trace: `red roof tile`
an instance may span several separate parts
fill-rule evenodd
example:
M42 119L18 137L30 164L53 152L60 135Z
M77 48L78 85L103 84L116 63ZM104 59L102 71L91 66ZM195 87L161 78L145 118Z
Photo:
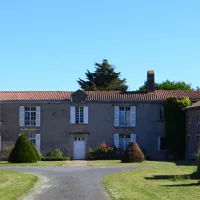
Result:
M106 101L113 100L121 100L134 101L134 100L138 101L164 100L170 97L174 97L181 98L187 97L191 99L191 100L195 100L200 99L200 91L194 91L172 90L158 90L153 93L141 92L132 92L126 91L128 92L114 91L89 91L85 92L88 94L87 100L96 100L94 101L102 100ZM55 100L60 101L71 100L71 96L73 92L57 91L31 91L27 92L0 92L0 101L18 101L22 100L27 101L44 100L48 101Z

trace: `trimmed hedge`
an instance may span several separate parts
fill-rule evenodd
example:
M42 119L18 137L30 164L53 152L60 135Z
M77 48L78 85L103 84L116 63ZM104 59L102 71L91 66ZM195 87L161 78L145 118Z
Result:
M66 161L71 159L68 157L41 157L41 161Z
M11 163L34 163L38 161L37 156L33 147L30 142L24 134L22 134L18 139L12 151L11 152L9 157L8 160Z
M124 162L142 162L146 159L145 158L143 153L136 142L131 142L128 146L123 155L121 161Z

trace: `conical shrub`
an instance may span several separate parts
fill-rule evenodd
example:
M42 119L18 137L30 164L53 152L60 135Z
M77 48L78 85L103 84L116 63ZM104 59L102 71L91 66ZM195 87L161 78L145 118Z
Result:
M33 147L27 137L23 134L18 138L14 147L9 156L8 161L12 163L33 163L38 161L37 156Z
M136 142L131 142L126 149L122 157L121 161L124 162L142 162L146 159L145 158L143 153Z
M37 160L40 161L41 160L41 156L36 147L31 141L30 143L32 146L34 150L37 157Z

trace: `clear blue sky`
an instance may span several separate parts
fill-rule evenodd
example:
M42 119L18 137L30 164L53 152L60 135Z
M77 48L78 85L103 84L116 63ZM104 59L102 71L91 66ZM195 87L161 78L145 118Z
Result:
M8 0L0 2L0 70L1 76L0 90L68 90L72 91L78 89L79 87L76 81L79 77L85 78L85 73L87 69L94 71L94 62L101 62L104 58L108 59L110 63L116 66L116 71L122 72L122 77L127 79L127 83L130 87L130 90L134 90L144 83L146 76L146 71L154 68L157 82L168 79L180 81L183 80L192 84L193 87L200 86L200 0L129 0L103 0L99 1L89 0L75 0L71 1L65 0L22 0Z

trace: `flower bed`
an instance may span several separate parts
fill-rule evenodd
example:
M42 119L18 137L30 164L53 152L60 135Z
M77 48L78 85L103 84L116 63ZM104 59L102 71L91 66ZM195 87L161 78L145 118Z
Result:
M102 159L113 159L117 158L116 153L116 149L114 147L106 145L103 141L98 147L92 148L90 146L89 150L88 157L89 160Z

